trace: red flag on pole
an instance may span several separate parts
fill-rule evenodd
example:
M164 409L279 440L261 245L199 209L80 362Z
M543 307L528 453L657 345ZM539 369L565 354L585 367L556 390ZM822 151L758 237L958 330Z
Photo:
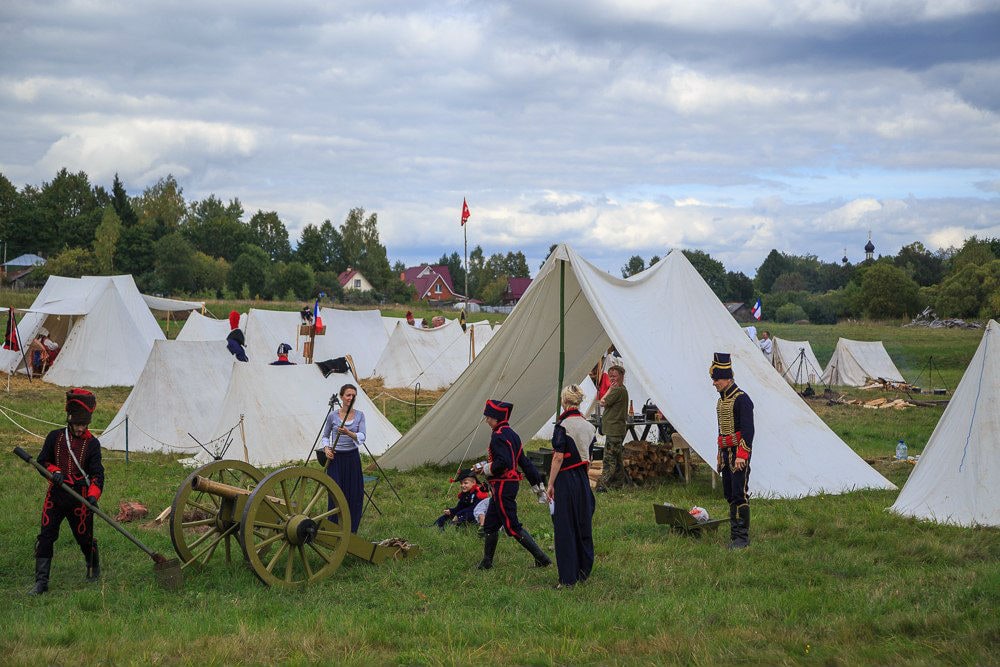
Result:
M461 225L464 226L470 216L470 211L465 198L463 198L463 204L461 220Z

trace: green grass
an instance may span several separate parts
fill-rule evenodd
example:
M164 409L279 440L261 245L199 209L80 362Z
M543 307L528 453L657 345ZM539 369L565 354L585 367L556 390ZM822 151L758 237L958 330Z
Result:
M689 486L671 482L599 496L594 525L598 559L592 579L572 590L555 591L556 571L530 568L531 559L513 540L501 539L494 571L475 571L482 547L474 531L439 531L427 527L458 491L446 481L452 471L428 467L389 476L405 502L399 504L383 482L375 497L385 515L366 514L360 532L373 540L397 535L422 546L421 557L375 567L349 558L331 577L301 592L265 589L241 562L214 561L206 571L189 573L183 590L171 592L157 588L150 559L103 523L97 526L106 576L96 586L83 583L83 559L66 530L56 546L51 593L38 599L25 596L33 575L32 551L45 484L31 469L9 454L1 456L0 589L6 602L0 613L0 647L6 664L513 664L928 664L993 664L1000 641L1000 530L964 529L902 519L886 511L897 492L867 491L797 500L758 500L753 503L752 547L743 553L725 551L726 529L697 540L671 535L652 521L652 502L705 506L716 517L725 514L725 503L702 465ZM899 433L919 453L944 408L877 411L816 401L810 404L856 450L899 486L913 468L889 460ZM773 328L776 335L832 346L838 336L884 340L891 354L919 361L925 353L952 360L946 369L957 380L978 344L979 333L854 326ZM166 455L133 456L127 465L121 452L106 453L109 481L102 505L111 510L119 499L142 500L154 514L168 505L186 470ZM0 404L53 421L60 421L60 388L17 380ZM520 498L521 519L545 548L551 547L552 531L547 510L525 493ZM128 390L101 390L96 425L108 423ZM128 527L158 552L173 554L164 528ZM0 427L8 450L18 443L37 453L39 443L8 422ZM387 399L388 416L403 429L412 424L412 406ZM432 402L437 396L424 393L417 402Z

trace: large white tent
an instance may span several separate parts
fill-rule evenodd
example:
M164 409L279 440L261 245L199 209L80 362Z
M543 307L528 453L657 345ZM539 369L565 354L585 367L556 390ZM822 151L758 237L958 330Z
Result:
M820 493L839 493L861 488L896 488L867 464L829 429L774 370L681 252L675 251L648 270L625 280L607 274L580 257L569 247L561 244L552 253L500 332L441 400L383 456L383 465L406 469L426 463L443 464L483 457L490 433L482 421L482 406L489 397L513 402L512 427L521 434L534 434L558 407L560 358L565 379L583 378L611 341L632 364L630 375L651 392L657 406L704 460L716 460L717 395L707 375L713 352L731 352L738 384L754 399L756 431L751 488L757 496L796 497Z
M101 440L103 446L111 449L148 452L163 451L188 452L201 451L191 435L204 443L213 437L218 413L226 393L235 360L219 341L175 341L163 340L155 342L146 364L134 387Z
M772 362L776 370L791 384L818 384L823 374L822 368L815 356L809 341L793 341L774 337L772 345Z
M222 437L242 421L242 435L237 429L234 441L225 458L243 458L242 439L245 435L249 463L254 465L269 466L302 460L311 454L311 447L324 422L329 409L329 399L345 384L355 382L351 374L335 374L325 377L316 365L276 366L236 362L213 430L213 437ZM373 455L379 455L400 438L399 432L359 386L355 407L365 413L367 432L366 445ZM203 453L196 458L203 461L207 456Z
M359 311L322 308L321 314L326 330L326 334L316 336L314 362L350 355L355 363L355 370L359 377L370 377L388 341L387 335L379 310L363 310ZM244 331L246 339L246 351L251 363L269 363L276 358L276 350L279 344L286 343L294 347L288 358L297 363L304 361L302 350L307 337L298 335L301 319L299 312L250 309Z
M822 382L829 385L848 386L864 386L871 379L882 379L904 383L904 379L885 349L881 341L861 341L839 338L834 352L822 376Z
M373 372L373 376L382 378L385 386L393 388L412 387L419 381L421 388L432 390L446 388L452 384L470 364L473 356L473 341L476 356L482 351L494 334L488 322L483 322L469 325L464 333L458 320L448 320L445 325L430 330L408 325L404 322L397 324Z
M165 337L130 275L77 278L51 276L17 327L25 347L44 325L51 338L61 346L55 362L44 376L44 381L63 386L132 386L138 378L155 341ZM20 353L6 350L2 362L7 370L12 371L22 366Z
M1000 526L1000 412L996 409L1000 400L1000 325L991 319L975 354L922 453L921 457L891 509L899 514L942 523L966 526Z

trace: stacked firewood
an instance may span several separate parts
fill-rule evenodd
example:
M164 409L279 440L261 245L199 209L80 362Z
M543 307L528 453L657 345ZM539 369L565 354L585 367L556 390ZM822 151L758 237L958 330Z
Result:
M603 460L597 460L595 461L591 461L588 470L588 474L590 482L591 488L596 488L596 486L601 477L603 470Z
M641 441L633 441L624 446L623 464L628 475L635 483L672 474L676 463L673 450L667 446Z

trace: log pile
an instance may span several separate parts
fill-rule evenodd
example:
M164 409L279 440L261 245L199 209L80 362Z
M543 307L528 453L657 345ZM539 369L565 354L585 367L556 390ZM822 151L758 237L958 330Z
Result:
M900 398L892 400L882 397L867 401L863 401L859 399L849 399L842 395L837 398L829 400L829 404L851 405L860 406L867 409L893 409L900 410L916 406L915 404Z
M655 478L667 476L672 474L676 463L673 450L669 447L655 444L644 441L633 441L624 446L623 462L628 476L635 482L641 482Z
M591 461L588 469L588 473L590 484L592 489L596 488L598 481L599 481L603 471L603 460L598 460L596 461Z
M967 322L961 319L953 318L939 319L931 307L927 307L923 312L918 315L909 323L902 326L909 327L917 326L933 328L981 329L983 325L973 322Z

